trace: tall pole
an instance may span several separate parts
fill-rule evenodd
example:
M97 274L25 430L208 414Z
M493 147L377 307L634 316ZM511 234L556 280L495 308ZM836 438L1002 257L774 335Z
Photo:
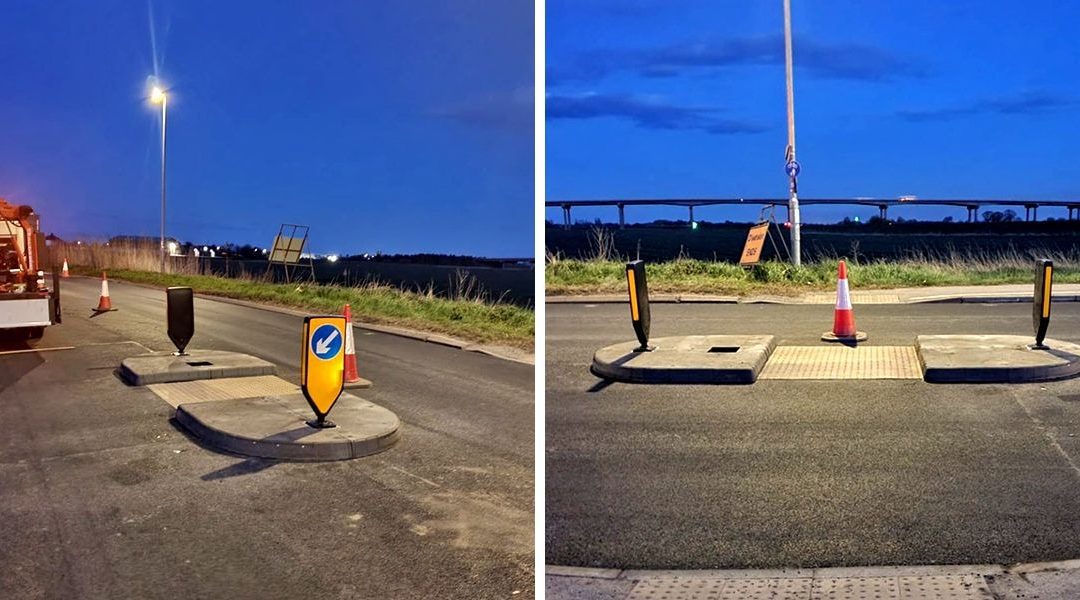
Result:
M786 87L788 140L786 156L788 163L796 161L795 146L795 133L793 87L793 69L790 0L783 0L784 16ZM797 191L797 171L789 171L789 220L791 224L791 230L790 235L792 248L791 255L792 261L795 266L801 266L801 223Z
M165 274L166 268L166 252L165 231L166 209L166 141L167 107L167 96L163 94L161 105L161 211L160 234L160 271Z

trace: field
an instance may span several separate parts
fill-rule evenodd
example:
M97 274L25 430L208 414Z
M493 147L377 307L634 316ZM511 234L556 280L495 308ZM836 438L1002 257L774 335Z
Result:
M862 260L950 257L959 255L990 256L1005 254L1033 255L1037 253L1066 254L1077 253L1080 242L1080 223L1056 221L1031 224L956 224L946 227L937 223L939 231L926 231L927 227L909 223L892 225L887 231L869 227L803 226L803 260L847 258ZM631 226L621 230L615 227L576 226L570 229L550 226L546 229L545 243L549 254L569 258L620 257L655 262L683 258L717 261L738 262L749 224L703 225L695 231L684 225L680 227ZM783 259L787 231L773 227L763 250L765 260L778 257L773 240ZM600 230L606 238L599 247L596 236Z
M767 241L764 263L750 269L736 265L746 234L746 226L697 229L643 228L579 228L559 231L548 227L548 253L544 284L548 295L567 294L623 293L625 289L624 261L640 258L646 260L650 291L665 293L687 293L733 295L768 294L789 295L834 289L839 258L847 259L852 286L862 289L959 285L984 285L1032 282L1036 257L1055 260L1054 280L1059 283L1080 283L1080 238L1075 234L1056 232L1043 234L971 233L913 233L903 234L814 231L804 233L804 262L798 269L779 259Z
M531 309L492 299L465 279L444 294L437 293L432 286L410 290L371 281L356 284L278 283L265 276L246 273L227 278L212 272L205 260L173 258L170 262L170 273L159 273L159 260L156 249L113 248L83 245L78 247L52 248L59 263L64 255L75 274L96 275L107 269L110 278L157 286L188 286L201 293L311 311L315 313L339 313L346 302L350 304L356 321L389 324L448 335L479 343L497 343L532 350L535 315Z

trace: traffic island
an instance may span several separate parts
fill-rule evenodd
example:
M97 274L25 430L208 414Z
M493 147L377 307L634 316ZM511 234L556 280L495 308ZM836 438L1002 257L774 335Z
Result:
M638 383L698 384L749 384L755 381L775 347L775 336L713 335L650 338L648 349L642 349L638 342L620 343L600 349L594 355L591 368L593 374L609 380Z
M1032 336L1000 335L921 335L916 337L916 350L923 369L924 380L934 383L1017 383L1045 381L1073 377L1080 373L1080 345L1049 339L1044 340L1043 347L1034 347Z
M336 426L331 428L313 428L306 423L312 419L312 411L302 393L294 393L217 402L184 403L176 409L176 420L196 437L210 447L246 456L303 461L332 461L358 458L384 451L398 442L400 421L395 413L348 393L343 393L336 403L331 417Z
M240 353L214 350L190 350L182 356L169 352L158 352L126 358L121 363L120 374L123 379L132 385L139 386L158 383L167 383L210 379L270 375L276 374L276 368L272 363L250 355Z

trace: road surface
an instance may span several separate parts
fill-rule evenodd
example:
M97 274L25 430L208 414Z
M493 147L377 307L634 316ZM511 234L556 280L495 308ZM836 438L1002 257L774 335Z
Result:
M400 443L385 453L362 459L332 463L287 463L222 454L200 446L171 421L171 407L144 388L127 387L113 374L123 358L151 350L172 349L164 328L164 292L111 281L113 312L88 318L99 297L98 281L72 278L63 283L64 324L49 328L38 348L75 347L71 349L0 355L0 539L0 598L296 598L513 598L533 596L533 374L530 366L407 339L357 330L359 372L376 386L356 393L399 414L402 424ZM196 332L190 347L247 352L276 363L283 378L298 383L300 317L196 298Z
M546 421L546 563L590 567L671 569L760 568L910 564L981 564L1080 558L1080 380L1018 385L930 385L919 380L865 381L759 381L751 386L658 386L602 383L587 371L594 350L633 337L626 304L547 305ZM784 345L820 345L819 336L833 324L831 306L658 304L652 306L652 336L695 334L773 334ZM856 324L878 345L911 345L916 334L976 333L1029 334L1032 329L1030 304L856 305ZM1048 337L1080 343L1080 304L1055 304Z

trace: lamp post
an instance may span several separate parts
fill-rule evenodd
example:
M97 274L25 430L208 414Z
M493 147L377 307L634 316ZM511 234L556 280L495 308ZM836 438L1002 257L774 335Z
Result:
M797 179L798 171L795 152L795 137L793 83L793 67L790 4L790 0L783 0L784 20L787 117L788 141L786 156L789 179L789 220L791 224L791 230L790 235L792 248L791 257L794 266L801 266L801 222L797 192ZM790 167L794 164L795 168Z
M161 204L160 227L160 270L163 274L166 269L165 219L166 213L166 135L167 113L167 95L161 87L155 85L152 89L150 98L151 102L161 106L161 189L160 198Z

